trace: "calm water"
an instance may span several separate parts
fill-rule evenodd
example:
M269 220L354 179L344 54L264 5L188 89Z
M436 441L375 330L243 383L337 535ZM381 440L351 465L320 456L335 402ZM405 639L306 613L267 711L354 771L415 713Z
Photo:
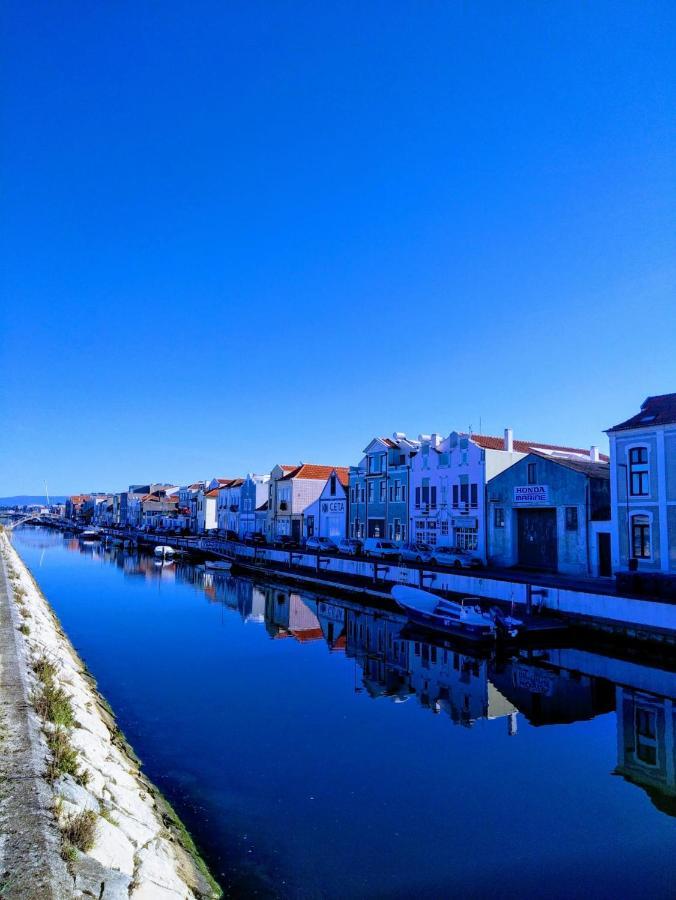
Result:
M13 539L98 682L149 774L173 802L229 895L312 897L570 896L676 896L675 676L668 668L566 648L501 660L474 659L452 647L426 643L397 615L237 578L207 575L184 563L160 567L151 557L82 546L56 532L24 527Z

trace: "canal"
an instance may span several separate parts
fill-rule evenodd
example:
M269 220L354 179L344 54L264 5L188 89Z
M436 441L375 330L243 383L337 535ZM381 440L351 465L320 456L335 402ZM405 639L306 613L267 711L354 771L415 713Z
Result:
M244 578L210 574L186 563L160 565L150 556L90 545L43 528L23 527L12 539L95 678L148 773L176 807L228 896L333 897L549 896L560 897L674 896L676 836L676 675L667 663L565 646L505 658L480 658L411 630L400 616Z

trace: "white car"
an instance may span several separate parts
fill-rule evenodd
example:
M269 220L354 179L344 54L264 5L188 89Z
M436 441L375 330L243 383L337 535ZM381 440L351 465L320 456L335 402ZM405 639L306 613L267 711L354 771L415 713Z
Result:
M317 536L310 536L307 540L305 545L306 549L322 552L334 552L337 550L337 546L334 541L327 537Z
M399 561L401 552L400 546L389 540L374 538L367 538L364 543L364 554L368 557L393 558Z
M450 547L441 546L439 547L434 547L430 560L433 565L448 566L455 568L472 567L477 567L481 565L481 560L477 557L462 549Z

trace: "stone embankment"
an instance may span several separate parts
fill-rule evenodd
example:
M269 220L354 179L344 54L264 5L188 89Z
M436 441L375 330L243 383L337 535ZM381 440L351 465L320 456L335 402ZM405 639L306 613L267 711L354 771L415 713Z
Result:
M217 897L221 894L169 804L143 774L95 685L28 571L4 533L0 536L0 897L15 900L55 900L90 897L100 900L192 900Z

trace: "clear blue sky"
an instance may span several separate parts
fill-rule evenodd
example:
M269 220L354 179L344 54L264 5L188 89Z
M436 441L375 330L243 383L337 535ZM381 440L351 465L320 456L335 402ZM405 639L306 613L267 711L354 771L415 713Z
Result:
M672 2L270 2L189 2L41 3L18 0L5 6L3 32L3 181L0 495L40 492L46 478L53 493L121 487L145 479L174 481L268 470L276 462L354 463L373 434L477 428L496 434L509 424L517 437L587 445L605 440L601 430L633 413L647 394L676 391L676 5Z

